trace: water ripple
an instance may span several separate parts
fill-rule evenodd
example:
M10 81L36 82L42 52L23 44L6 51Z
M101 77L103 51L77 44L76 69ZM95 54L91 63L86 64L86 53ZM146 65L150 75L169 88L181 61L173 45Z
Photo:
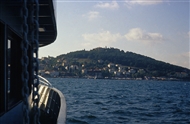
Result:
M134 124L172 124L190 124L190 117L189 119L190 111L190 83L188 82L150 81L111 80L98 80L76 79L54 78L50 78L49 81L52 82L53 86L57 88L62 91L66 98L67 104L67 123L70 124L117 124L121 123Z

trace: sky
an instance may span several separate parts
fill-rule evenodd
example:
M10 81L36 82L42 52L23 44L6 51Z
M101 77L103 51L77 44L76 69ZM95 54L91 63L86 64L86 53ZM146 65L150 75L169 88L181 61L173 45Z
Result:
M188 68L190 69L190 26L189 22L190 12L190 0L101 0L103 1L95 0L55 0L55 10L57 26L57 32L58 32L56 41L48 46L42 47L39 50L39 57L45 57L50 56L54 57L71 52L81 50L89 50L93 49L97 47L110 48L110 47L132 52L150 57L158 60Z

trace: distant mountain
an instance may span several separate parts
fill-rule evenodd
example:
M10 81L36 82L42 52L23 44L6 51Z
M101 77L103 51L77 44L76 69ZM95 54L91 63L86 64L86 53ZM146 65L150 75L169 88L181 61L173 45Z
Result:
M46 69L47 70L51 70L57 68L62 68L62 72L66 73L67 68L73 65L77 65L79 68L75 75L79 75L80 72L81 74L82 69L91 70L101 70L103 74L111 76L110 73L108 66L111 63L115 65L118 65L123 68L123 72L129 72L131 68L132 69L136 70L136 74L130 74L130 77L142 77L144 78L145 76L152 77L157 77L178 78L182 78L186 80L190 80L190 70L186 68L160 61L154 59L149 57L138 54L131 52L126 52L122 50L115 48L103 48L99 47L88 51L84 50L82 50L60 55L55 58L49 58L48 62L42 61L40 62L45 65ZM119 70L119 68L114 66L114 70ZM143 72L139 72L139 70L143 70Z
M93 61L101 60L106 61L110 63L120 64L125 66L129 66L146 69L151 70L149 71L154 70L168 72L183 72L181 71L189 72L190 70L186 68L174 65L160 61L154 59L149 57L138 54L131 52L125 52L116 48L104 48L98 47L100 48L96 48L89 51L83 50L79 51L71 52L70 53L61 55L56 58L60 58L63 57L66 59L86 59L95 60Z

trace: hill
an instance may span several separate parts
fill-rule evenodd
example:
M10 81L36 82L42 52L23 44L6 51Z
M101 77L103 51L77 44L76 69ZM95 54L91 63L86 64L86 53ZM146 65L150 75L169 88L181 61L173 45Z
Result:
M146 72L142 75L145 76L153 76L158 77L162 76L166 77L167 76L172 77L176 77L177 73L179 75L178 73L186 73L186 75L190 73L190 70L186 68L159 61L149 57L138 54L131 52L120 50L116 48L102 48L98 47L100 48L96 48L89 51L83 50L72 52L65 54L60 55L55 58L54 57L53 66L58 60L62 62L64 62L70 65L85 66L85 69L89 70L90 69L104 69L105 70L108 64L111 63L119 65L123 67L125 71L129 71L130 68L138 70L142 69ZM184 77L189 78L189 75ZM136 77L138 77L137 74Z

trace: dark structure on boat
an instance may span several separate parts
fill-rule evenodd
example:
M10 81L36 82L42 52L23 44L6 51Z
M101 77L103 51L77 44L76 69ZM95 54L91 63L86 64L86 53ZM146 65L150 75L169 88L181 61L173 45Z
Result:
M38 72L38 47L44 46L49 44L55 41L57 34L56 23L54 9L54 2L50 0L0 0L0 124L27 123L40 123L44 124L65 123L66 117L66 106L65 99L63 95L60 91L53 87L45 80L39 79Z

